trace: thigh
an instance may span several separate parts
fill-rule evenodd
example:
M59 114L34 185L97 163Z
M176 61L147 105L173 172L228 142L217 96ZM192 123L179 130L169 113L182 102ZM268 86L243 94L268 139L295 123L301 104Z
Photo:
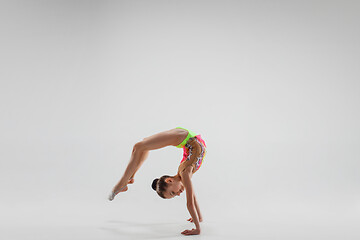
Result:
M152 150L162 148L168 146L175 146L179 144L179 141L181 137L176 129L172 129L170 130L164 131L150 136L143 139L141 142L142 147L146 150Z

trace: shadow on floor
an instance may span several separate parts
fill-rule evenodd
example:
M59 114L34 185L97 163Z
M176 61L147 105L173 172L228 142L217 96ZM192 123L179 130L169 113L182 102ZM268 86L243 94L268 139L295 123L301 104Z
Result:
M167 239L176 238L184 235L181 235L179 228L181 229L182 224L178 222L155 223L143 222L135 222L112 220L108 220L110 221L106 221L105 226L98 228L109 232L115 235L119 235L124 238L139 239Z

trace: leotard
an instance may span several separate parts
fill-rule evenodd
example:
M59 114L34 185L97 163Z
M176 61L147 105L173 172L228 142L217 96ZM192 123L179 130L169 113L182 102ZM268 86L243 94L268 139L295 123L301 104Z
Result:
M205 141L201 138L201 135L196 134L190 130L180 127L176 127L179 128L184 129L188 131L188 134L184 141L177 146L176 147L180 148L182 147L184 151L183 152L183 158L180 163L178 170L178 173L180 173L186 168L191 165L193 166L193 173L194 173L199 169L202 164L202 163L207 151L206 149L206 145Z

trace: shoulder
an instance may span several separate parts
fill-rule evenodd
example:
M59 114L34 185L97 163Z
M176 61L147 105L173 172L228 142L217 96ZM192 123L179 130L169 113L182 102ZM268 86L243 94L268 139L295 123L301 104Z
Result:
M191 187L191 181L193 166L189 166L187 167L183 170L183 171L179 173L185 188L187 189Z
M186 177L190 177L191 179L193 172L193 170L194 166L192 165L190 165L188 166L179 173L181 177L185 176Z
M191 166L190 166L185 169L184 170L180 175L184 186L186 191L187 204L189 205L193 204L193 188L191 180L192 172L193 167Z

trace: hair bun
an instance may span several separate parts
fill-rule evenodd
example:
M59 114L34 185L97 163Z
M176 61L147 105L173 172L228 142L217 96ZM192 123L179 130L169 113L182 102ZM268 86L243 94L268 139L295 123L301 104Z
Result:
M153 190L157 191L156 190L157 182L160 180L157 178L153 180L152 186Z

